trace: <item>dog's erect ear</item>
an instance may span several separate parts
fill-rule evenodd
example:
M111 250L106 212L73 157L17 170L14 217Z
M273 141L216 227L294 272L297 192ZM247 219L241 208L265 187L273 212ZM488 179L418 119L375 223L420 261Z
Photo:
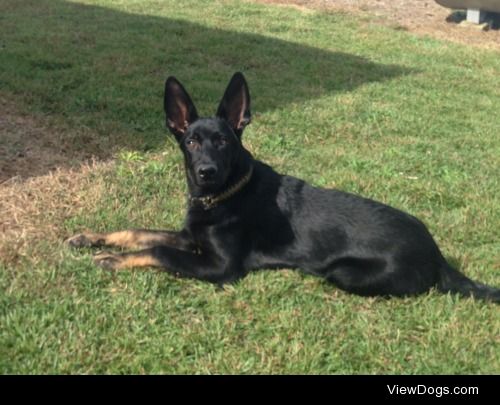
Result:
M250 105L250 97L247 83L242 73L237 72L232 77L226 89L223 97L219 105L216 116L227 121L237 136L240 137L245 126L249 124L251 120Z
M166 124L170 131L176 136L177 140L180 140L189 125L195 121L198 117L196 109L190 97L184 88L178 80L171 76L166 81L165 85L164 104L164 108L166 115Z

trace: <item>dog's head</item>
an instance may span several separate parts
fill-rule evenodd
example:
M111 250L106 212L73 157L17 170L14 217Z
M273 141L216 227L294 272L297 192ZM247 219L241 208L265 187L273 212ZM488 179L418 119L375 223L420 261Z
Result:
M167 126L177 140L184 155L188 179L198 188L207 192L216 191L226 182L241 148L241 136L245 126L251 121L249 92L245 77L240 73L235 73L229 83L226 89L215 116L210 118L199 118L195 107L189 95L179 81L173 77L168 78L165 85L164 105Z

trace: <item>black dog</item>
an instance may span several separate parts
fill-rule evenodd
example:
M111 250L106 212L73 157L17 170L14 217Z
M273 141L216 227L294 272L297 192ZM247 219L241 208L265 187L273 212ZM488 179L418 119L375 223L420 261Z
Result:
M454 269L447 263L426 227L415 217L383 204L344 192L313 187L301 180L276 173L271 167L254 159L241 143L242 132L251 119L249 91L243 75L236 72L228 86L214 118L200 118L188 93L174 77L166 80L164 104L168 128L175 136L184 155L189 194L189 205L184 228L180 232L137 230L99 234L87 233L74 236L67 241L74 247L102 245L144 249L137 252L116 254L104 253L95 256L95 262L102 267L113 269L146 266L160 267L175 274L222 284L240 279L252 270L264 268L298 268L308 273L320 276L349 292L361 295L403 296L422 293L434 287L443 292L450 292L500 302L500 290L472 281Z

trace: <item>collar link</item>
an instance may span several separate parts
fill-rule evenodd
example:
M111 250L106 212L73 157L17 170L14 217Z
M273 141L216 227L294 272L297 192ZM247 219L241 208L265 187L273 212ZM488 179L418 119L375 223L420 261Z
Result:
M239 191L250 181L253 171L253 166L251 166L247 174L231 187L219 194L214 194L201 197L189 197L189 202L191 206L200 205L204 210L208 210L214 208L221 202L231 197Z

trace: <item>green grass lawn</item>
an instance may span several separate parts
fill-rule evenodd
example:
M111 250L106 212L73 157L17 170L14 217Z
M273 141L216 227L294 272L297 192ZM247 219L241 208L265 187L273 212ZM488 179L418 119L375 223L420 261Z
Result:
M96 0L92 1L4 0L0 4L0 93L37 119L50 120L52 128L65 128L67 151L85 151L112 162L96 166L82 177L75 175L71 188L79 208L63 216L65 185L59 185L60 194L45 191L51 202L41 223L51 229L17 254L0 258L0 373L400 373L465 374L500 373L500 313L497 305L433 293L406 299L369 299L348 295L323 281L292 270L258 272L223 290L199 281L178 279L157 271L110 273L92 265L91 251L73 252L61 243L65 237L85 229L102 231L136 227L173 229L182 225L186 189L180 153L165 128L162 108L164 79L171 74L186 85L202 115L212 115L234 70L246 74L252 96L254 120L243 135L245 143L255 156L279 170L320 186L335 187L377 199L414 214L427 223L447 258L470 277L500 287L500 53L416 36L349 15L300 10L243 1Z

